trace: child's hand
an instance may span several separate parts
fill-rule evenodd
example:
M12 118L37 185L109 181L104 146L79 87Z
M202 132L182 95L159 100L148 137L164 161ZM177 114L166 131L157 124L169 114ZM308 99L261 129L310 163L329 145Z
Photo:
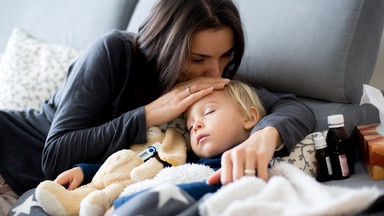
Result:
M76 188L82 183L84 179L84 175L80 167L76 167L69 170L65 171L58 176L54 181L59 184L65 187L67 187L68 190L72 190Z

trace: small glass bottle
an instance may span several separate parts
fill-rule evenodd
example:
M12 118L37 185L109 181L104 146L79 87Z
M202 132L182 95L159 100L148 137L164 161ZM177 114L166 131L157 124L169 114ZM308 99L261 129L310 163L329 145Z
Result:
M332 180L332 176L333 174L330 156L330 154L328 150L326 141L324 137L320 136L321 137L315 137L314 140L315 148L316 150L315 155L317 162L317 171L318 175L316 179L321 182Z
M342 114L338 114L336 115L332 115L328 116L328 123L329 129L327 134L326 141L330 149L330 155L332 167L333 175L333 179L342 179L349 178L350 174L349 169L346 151L345 149L346 147L345 145L349 137L348 133L344 127L344 118Z

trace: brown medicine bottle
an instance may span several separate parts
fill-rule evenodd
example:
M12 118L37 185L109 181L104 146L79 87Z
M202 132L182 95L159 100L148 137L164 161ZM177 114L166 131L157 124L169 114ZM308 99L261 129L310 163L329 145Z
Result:
M349 178L350 175L348 163L346 151L346 143L349 138L349 134L344 127L344 118L342 114L338 114L336 115L330 115L327 119L329 128L326 139L330 152L330 156L332 167L333 175L333 179L342 179Z

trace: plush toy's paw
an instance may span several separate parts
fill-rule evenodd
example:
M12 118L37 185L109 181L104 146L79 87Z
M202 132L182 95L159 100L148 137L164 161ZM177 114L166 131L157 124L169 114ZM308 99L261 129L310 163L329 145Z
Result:
M36 189L35 194L37 200L45 211L50 215L56 215L60 216L62 215L64 216L69 215L62 203L61 204L60 198L57 197L58 194L63 194L67 191L65 188L58 184L52 181L45 181L41 183L40 183Z
M98 190L91 193L81 201L80 208L80 216L86 216L90 215L95 216L99 215L102 216L112 204L113 201L118 198L118 197L124 189L124 185L118 184L113 184L111 185L110 185L106 188L102 190Z
M41 205L44 210L50 215L79 215L80 203L83 198L95 190L91 185L85 185L74 190L70 191L65 188L59 184L52 181L44 181L38 185L36 189L35 194L37 200Z
M98 216L98 215L102 216L108 208L109 206L109 199L107 195L104 191L95 191L93 192L83 199L80 205L80 216L90 216L90 215L94 216Z

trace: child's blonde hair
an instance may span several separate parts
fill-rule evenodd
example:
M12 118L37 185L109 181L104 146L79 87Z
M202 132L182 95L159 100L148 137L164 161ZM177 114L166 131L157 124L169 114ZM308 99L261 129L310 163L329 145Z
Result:
M227 93L239 104L242 110L245 114L249 116L249 109L250 107L254 107L258 110L259 114L259 119L261 119L266 116L266 113L264 107L263 107L255 90L247 84L241 81L237 80L231 80L224 88Z

